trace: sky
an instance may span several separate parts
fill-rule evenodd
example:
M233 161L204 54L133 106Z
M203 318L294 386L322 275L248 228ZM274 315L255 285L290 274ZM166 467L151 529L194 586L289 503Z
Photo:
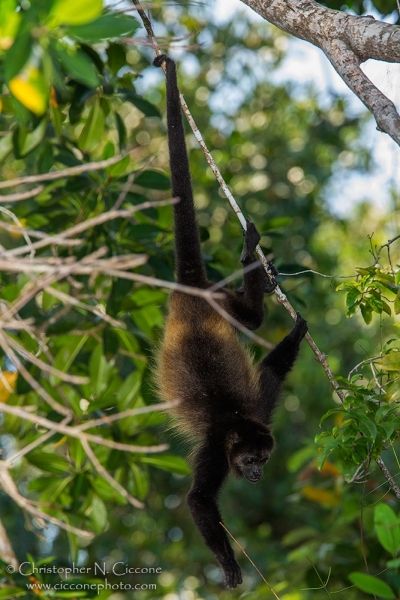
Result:
M333 209L337 214L345 216L354 204L365 199L372 199L377 206L387 207L389 202L389 192L394 182L400 190L400 150L398 145L386 134L377 131L375 120L371 119L365 131L363 140L365 145L372 149L375 165L374 171L370 174L346 173L335 178L329 192L329 201ZM293 81L312 82L322 95L328 97L327 90L333 90L347 97L352 111L357 113L366 109L344 83L324 55L322 51L307 42L290 37L287 59L274 75L274 82ZM400 65L370 60L362 65L362 69L375 85L400 108ZM216 0L215 15L216 20L222 22L238 11L246 11L252 19L262 21L262 18L239 0ZM388 18L386 22L394 22L394 14L392 18ZM372 7L367 13L374 15ZM375 12L375 18L380 19L379 15Z

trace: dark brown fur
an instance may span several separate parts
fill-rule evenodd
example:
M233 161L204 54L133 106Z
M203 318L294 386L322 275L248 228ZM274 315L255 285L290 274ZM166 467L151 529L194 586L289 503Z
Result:
M179 429L193 440L196 447L193 482L187 500L192 516L208 547L213 551L224 570L228 587L236 587L242 580L240 568L236 561L226 534L220 524L222 520L217 503L218 494L229 471L252 482L258 482L274 445L271 429L272 416L284 378L292 367L307 329L307 322L298 314L295 326L273 351L255 366L248 351L239 341L234 327L201 298L174 291L171 297L163 342L158 356L157 379L160 396L166 401L181 400L175 412ZM205 274L195 213L174 62L163 54L153 62L157 67L166 62L168 135L173 196L181 199L174 207L175 240L177 277L179 283L206 289L212 285ZM264 314L264 293L273 291L275 285L269 283L262 268L258 266L245 272L242 292L224 289L225 299L219 303L234 318L250 330L261 326ZM248 221L241 259L242 265L246 267L255 263L254 253L260 237L254 225Z

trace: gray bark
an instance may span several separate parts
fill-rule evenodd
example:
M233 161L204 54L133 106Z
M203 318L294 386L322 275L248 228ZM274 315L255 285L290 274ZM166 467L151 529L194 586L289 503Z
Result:
M395 106L368 78L360 68L360 64L368 59L372 59L396 63L400 62L400 27L377 21L372 16L360 17L329 9L312 0L241 0L268 21L284 31L313 44L323 51L335 69L349 87L365 105L375 117L379 129L389 135L400 145L400 117Z

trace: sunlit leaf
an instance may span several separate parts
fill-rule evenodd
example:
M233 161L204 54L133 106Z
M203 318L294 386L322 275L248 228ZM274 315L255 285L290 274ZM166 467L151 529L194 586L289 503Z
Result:
M23 70L20 74L14 77L9 83L9 88L14 97L24 106L30 110L35 114L39 116L43 115L47 108L49 92L47 88L45 80L41 72L35 67L29 66Z
M335 506L339 504L340 498L335 492L328 490L309 485L301 489L301 492L304 497L312 501L323 505L330 506Z
M399 291L396 296L394 303L394 310L395 314L400 314L400 291Z
M0 402L6 402L10 396L11 396L15 389L18 376L18 372L0 371Z
M51 29L60 25L79 25L89 23L95 20L101 14L103 6L103 0L57 0L53 6L49 16L48 25Z
M378 368L388 371L400 371L400 352L393 351L386 355L379 361L376 364Z
M2 0L0 3L0 50L7 50L12 44L15 38L21 19L21 13L16 12L17 6L16 0Z

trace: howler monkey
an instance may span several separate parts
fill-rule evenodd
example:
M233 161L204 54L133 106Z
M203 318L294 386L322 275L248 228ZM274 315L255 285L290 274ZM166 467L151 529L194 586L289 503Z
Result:
M283 380L293 365L299 350L300 343L307 331L307 322L297 312L297 320L291 332L256 366L245 347L239 342L235 328L202 298L175 291L171 295L164 339L158 357L157 380L161 397L166 401L181 400L175 411L179 428L195 442L194 476L187 500L193 518L206 543L221 564L225 574L227 587L234 588L242 582L241 570L235 559L233 551L221 523L222 519L217 504L218 494L229 471L254 483L259 482L274 445L271 429L272 416ZM162 54L153 61L157 67L166 62L167 114L168 139L173 196L180 200L174 207L176 266L178 283L205 289L213 285L207 278L201 254L180 105L175 62ZM268 283L263 269L259 266L251 270L244 271L242 290L237 292L224 288L225 297L218 302L228 313L247 328L253 330L261 325L264 314L264 293L273 291L276 284ZM254 252L260 237L254 225L248 222L240 261L245 268L255 262Z

